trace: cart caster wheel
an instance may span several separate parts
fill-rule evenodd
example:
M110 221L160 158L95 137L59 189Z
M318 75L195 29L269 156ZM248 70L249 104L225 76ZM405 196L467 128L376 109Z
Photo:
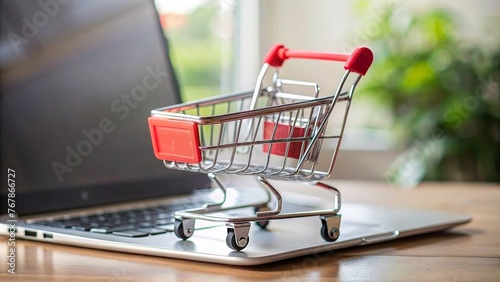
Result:
M269 224L269 220L264 220L262 221L255 221L256 225L263 229L265 229ZM255 213L263 211L267 211L270 209L267 207L255 207L254 210Z
M174 228L174 232L177 237L181 239L185 240L189 238L193 235L194 231L194 220L190 219L186 220L175 219ZM191 226L186 226L189 225ZM189 228L184 228L187 227Z
M263 229L266 229L267 225L268 227L269 221L267 220L265 221L258 221L256 222L257 226L258 226Z
M240 251L242 250L248 245L249 241L249 237L243 238L245 237L242 237L238 239L241 246L238 245L236 240L237 240L234 229L230 228L228 228L228 233L226 239L226 243L228 246L230 248L236 251Z
M321 235L325 241L330 242L336 241L338 238L340 234L340 232L338 228L336 227L334 227L330 230L328 230L328 228L326 224L323 224L321 228Z

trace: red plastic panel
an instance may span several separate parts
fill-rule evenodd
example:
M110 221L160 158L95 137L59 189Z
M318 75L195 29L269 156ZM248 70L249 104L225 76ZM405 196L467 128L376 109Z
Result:
M198 163L202 160L199 137L198 126L196 123L189 121L181 121L162 118L150 117L148 120L153 147L155 155L159 160L164 160L184 162L193 164Z
M268 143L263 145L264 152L269 152L269 148L271 147L271 153L277 155L285 156L286 151L288 142L282 142L280 143L273 143L272 146ZM274 137L274 139L290 138L290 133L292 129L291 125L282 123L278 123ZM303 142L305 142L307 146L307 142L304 141L300 142L291 142L289 147L287 156L291 158L299 159ZM273 133L276 123L271 121L264 121L264 140L269 140L273 137ZM305 128L296 126L293 130L291 137L304 137Z

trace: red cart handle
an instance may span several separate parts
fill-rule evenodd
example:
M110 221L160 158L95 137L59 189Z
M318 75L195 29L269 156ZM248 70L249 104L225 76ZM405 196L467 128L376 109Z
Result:
M356 48L350 55L346 54L321 53L317 52L302 51L290 50L281 44L275 44L270 50L264 60L264 62L275 67L281 67L285 60L292 58L327 60L345 62L344 69L357 73L361 75L365 75L369 68L373 60L373 53L369 48L365 47Z

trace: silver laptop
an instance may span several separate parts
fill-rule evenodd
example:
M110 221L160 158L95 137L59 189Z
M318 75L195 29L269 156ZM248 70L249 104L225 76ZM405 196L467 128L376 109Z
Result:
M265 228L251 225L248 246L239 252L231 249L226 245L227 227L223 224L197 220L194 235L186 240L179 239L174 233L174 212L217 202L222 195L211 188L207 175L169 170L154 157L147 122L152 109L180 102L178 85L168 54L168 48L161 29L153 1L127 1L71 2L63 5L54 0L51 5L42 7L37 1L1 1L2 28L0 45L1 88L1 171L3 183L1 193L2 212L0 231L4 236L56 244L174 258L238 265L256 265L303 255L308 255L446 229L470 221L468 216L433 212L386 208L348 203L342 204L340 236L335 242L326 242L321 235L322 222L318 217L308 217L274 220ZM259 202L267 196L252 177L228 178L227 205L252 205L252 201ZM311 196L301 196L284 192L284 213L323 209L330 203ZM237 216L254 213L252 207L228 211L222 216Z

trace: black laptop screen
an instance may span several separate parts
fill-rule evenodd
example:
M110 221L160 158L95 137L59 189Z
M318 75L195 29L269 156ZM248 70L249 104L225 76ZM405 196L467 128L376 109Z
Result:
M114 202L184 192L205 185L204 176L168 171L153 154L146 120L152 109L180 101L175 76L168 60L168 53L153 1L134 0L74 1L53 0L31 1L1 0L1 35L0 50L1 84L1 120L2 182L7 183L8 169L15 170L17 212L21 214ZM6 212L6 185L2 185L2 213Z

